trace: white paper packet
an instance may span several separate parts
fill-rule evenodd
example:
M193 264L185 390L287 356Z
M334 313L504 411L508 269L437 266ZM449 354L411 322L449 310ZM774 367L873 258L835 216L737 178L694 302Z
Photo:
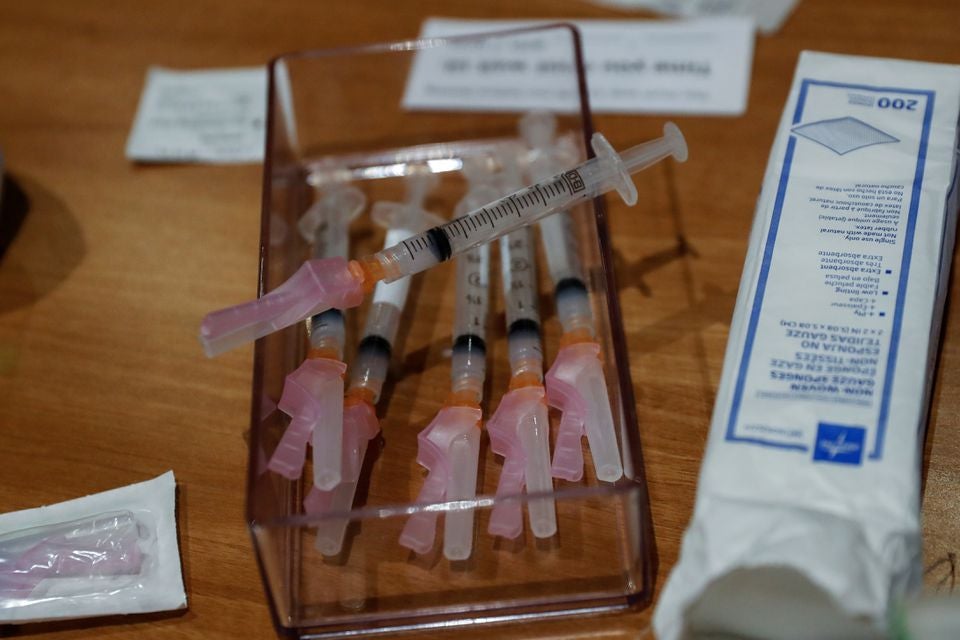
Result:
M0 622L13 623L171 610L186 607L176 532L174 474L169 471L152 480L48 506L0 515Z
M647 9L666 15L691 18L727 16L744 16L752 18L760 32L766 35L770 35L778 31L793 11L799 0L591 0L596 3L627 9Z
M135 119L126 144L126 155L129 160L144 162L257 163L263 160L266 113L267 72L264 67L186 70L175 70L152 66L148 71Z
M882 636L891 604L920 585L921 577L919 491L923 436L943 305L953 249L957 204L957 124L960 111L960 67L804 52L800 61L772 150L757 208L699 482L695 511L683 541L682 552L659 601L654 620L660 640L695 637L854 639Z

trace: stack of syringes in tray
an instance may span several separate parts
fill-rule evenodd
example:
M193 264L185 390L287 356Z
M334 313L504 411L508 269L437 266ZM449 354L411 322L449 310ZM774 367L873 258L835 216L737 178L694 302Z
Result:
M425 202L438 179L426 166L406 176L405 202L375 202L371 208L372 219L387 229L384 248L375 254L348 261L349 223L367 207L365 194L349 182L326 181L318 186L315 201L298 222L299 232L311 246L313 256L283 284L257 300L209 314L202 323L200 338L209 356L306 320L310 346L304 363L287 376L278 407L291 418L267 468L294 481L301 476L311 443L313 479L303 507L307 514L344 513L352 509L368 444L380 432L377 409L413 274L456 258L456 303L450 364L450 387L445 403L418 437L417 462L428 470L415 501L421 505L456 502L468 506L475 500L483 423L481 404L486 374L491 241L498 240L511 378L486 425L492 451L504 458L487 532L512 540L523 533L522 494L526 490L529 527L538 539L557 534L553 478L581 481L584 463L582 438L585 434L597 480L614 483L625 474L586 277L568 209L615 188L630 206L638 197L629 175L668 157L686 160L684 137L671 122L664 126L664 136L617 154L600 133L591 140L596 158L576 165L578 153L555 136L554 116L534 111L519 121L523 145L506 145L461 163L468 187L448 222L425 210ZM421 555L434 549L438 516L444 512L443 553L449 560L463 560L471 556L474 534L474 508L414 510L407 518L398 543ZM558 353L548 368L544 360L532 222L537 222L554 293L552 305L563 330ZM346 337L343 313L373 295L355 357L349 367L343 362ZM326 517L317 528L316 548L324 555L337 555L343 548L347 519ZM548 406L561 413L552 450Z

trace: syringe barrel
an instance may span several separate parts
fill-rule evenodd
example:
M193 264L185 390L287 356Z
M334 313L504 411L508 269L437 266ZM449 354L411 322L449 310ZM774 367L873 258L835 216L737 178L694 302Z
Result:
M402 310L391 302L381 301L372 303L368 313L364 335L357 348L357 357L351 368L350 389L363 388L372 392L374 405L378 401L389 369L391 355Z
M573 226L573 220L570 213L564 210L543 219L538 223L545 252L548 270L552 281L554 285L567 278L583 279L583 271L579 255L579 249Z
M540 231L546 253L548 269L554 285L569 277L583 280L583 276L576 237L573 227L573 220L569 211L564 210L543 219L539 222ZM524 118L525 124L540 123L538 135L532 135L530 129L524 132L526 137L543 145L534 149L528 170L529 178L534 181L545 180L567 168L572 164L572 154L563 154L552 139L554 131L554 119L552 115L535 111Z
M557 315L565 333L583 329L593 332L593 318L589 295L585 280L585 276L579 256L576 236L571 215L565 210L539 221L541 235L554 290Z
M315 222L313 252L313 258L348 257L349 247L349 222L357 212L333 206L340 201L330 195L317 200L300 222L313 217ZM309 318L311 348L323 350L341 360L343 356L343 347L345 343L345 329L343 313L340 309L330 309Z
M582 279L574 277L567 277L555 283L554 294L557 316L565 334L577 331L586 331L589 335L593 335L593 318L589 294L586 284Z
M454 342L452 350L451 379L453 393L470 392L477 401L481 400L486 367L486 326L488 310L489 248L485 245L474 249L458 257L456 269L457 275L454 333Z
M411 278L402 278L392 282L379 282L374 291L371 308L368 314L363 335L378 335L392 345L395 341L402 311L405 306L411 284ZM414 226L415 222L421 221L426 214L416 216L415 219L406 220L407 224L397 227L390 228L387 232L384 246L389 247L394 245L415 234L422 226Z
M570 171L491 202L469 214L428 230L380 252L375 257L383 269L385 282L424 270L532 223L549 214L574 205L594 196L576 171Z
M565 210L540 220L539 225L549 271L554 288L558 317L565 333L581 330L593 331L593 317L572 216ZM529 177L535 181L542 180L561 171L572 163L574 156L569 150L565 153L558 142L554 138L556 125L554 115L543 112L532 112L521 120L521 130L527 142L535 148L529 167Z
M531 373L542 379L543 356L541 342L540 319L538 311L537 281L531 229L527 227L519 229L500 239L501 272L505 296L505 311L508 333L509 359L513 376Z
M343 312L338 309L330 309L313 316L309 319L310 329L310 344L312 348L326 351L327 356L332 356L339 360L343 359L343 346L345 342L345 328Z
M357 357L351 368L351 388L365 388L372 392L374 405L378 400L388 373L391 355L396 338L403 309L406 303L411 283L410 278L402 278L391 283L379 282L375 288L371 306L368 312L362 337L358 347ZM427 214L418 207L409 206L405 209L395 209L396 217L403 223L388 229L385 239L385 246L391 246L415 233L416 229L424 227L418 224ZM415 182L411 188L415 191L414 195L423 199L419 190L420 182Z

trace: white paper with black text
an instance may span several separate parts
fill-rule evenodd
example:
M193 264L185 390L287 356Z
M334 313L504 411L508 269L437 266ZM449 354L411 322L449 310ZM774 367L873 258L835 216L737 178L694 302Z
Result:
M686 21L594 20L573 21L582 34L591 108L595 113L630 113L738 115L746 110L753 53L754 31L752 22L744 17ZM425 49L416 54L402 103L407 109L432 110L520 112L535 109L572 113L580 105L573 78L574 72L569 33L558 30L487 41ZM424 23L420 35L425 38L482 33L548 23L546 21L490 21L431 18Z

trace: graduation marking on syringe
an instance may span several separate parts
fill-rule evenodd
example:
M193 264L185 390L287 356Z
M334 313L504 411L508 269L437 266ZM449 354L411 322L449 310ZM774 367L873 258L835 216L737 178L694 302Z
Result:
M526 211L533 207L548 206L550 201L573 191L569 184L566 176L562 175L542 185L536 185L520 193L512 195L489 207L483 207L474 214L451 222L443 226L443 231L451 237L460 237L469 238L470 231L477 231L485 227L496 227L498 223L512 213L519 218L523 218Z
M522 217L519 209L514 201L512 195L505 200L513 207L517 217Z
M425 236L413 239L413 242L403 241L404 246L411 254L416 255L428 249L437 254L447 255L446 246L450 239L457 238L470 239L472 232L480 232L486 229L496 229L501 221L513 214L522 220L529 210L549 206L549 203L559 197L576 192L570 182L571 177L562 173L553 180L538 184L504 198L497 202L479 209L473 214L456 219L437 227ZM448 242L440 242L439 234L443 234Z
M540 196L542 202L545 207L547 206L547 202L545 197L542 192L539 185L535 185L534 189L536 193Z

